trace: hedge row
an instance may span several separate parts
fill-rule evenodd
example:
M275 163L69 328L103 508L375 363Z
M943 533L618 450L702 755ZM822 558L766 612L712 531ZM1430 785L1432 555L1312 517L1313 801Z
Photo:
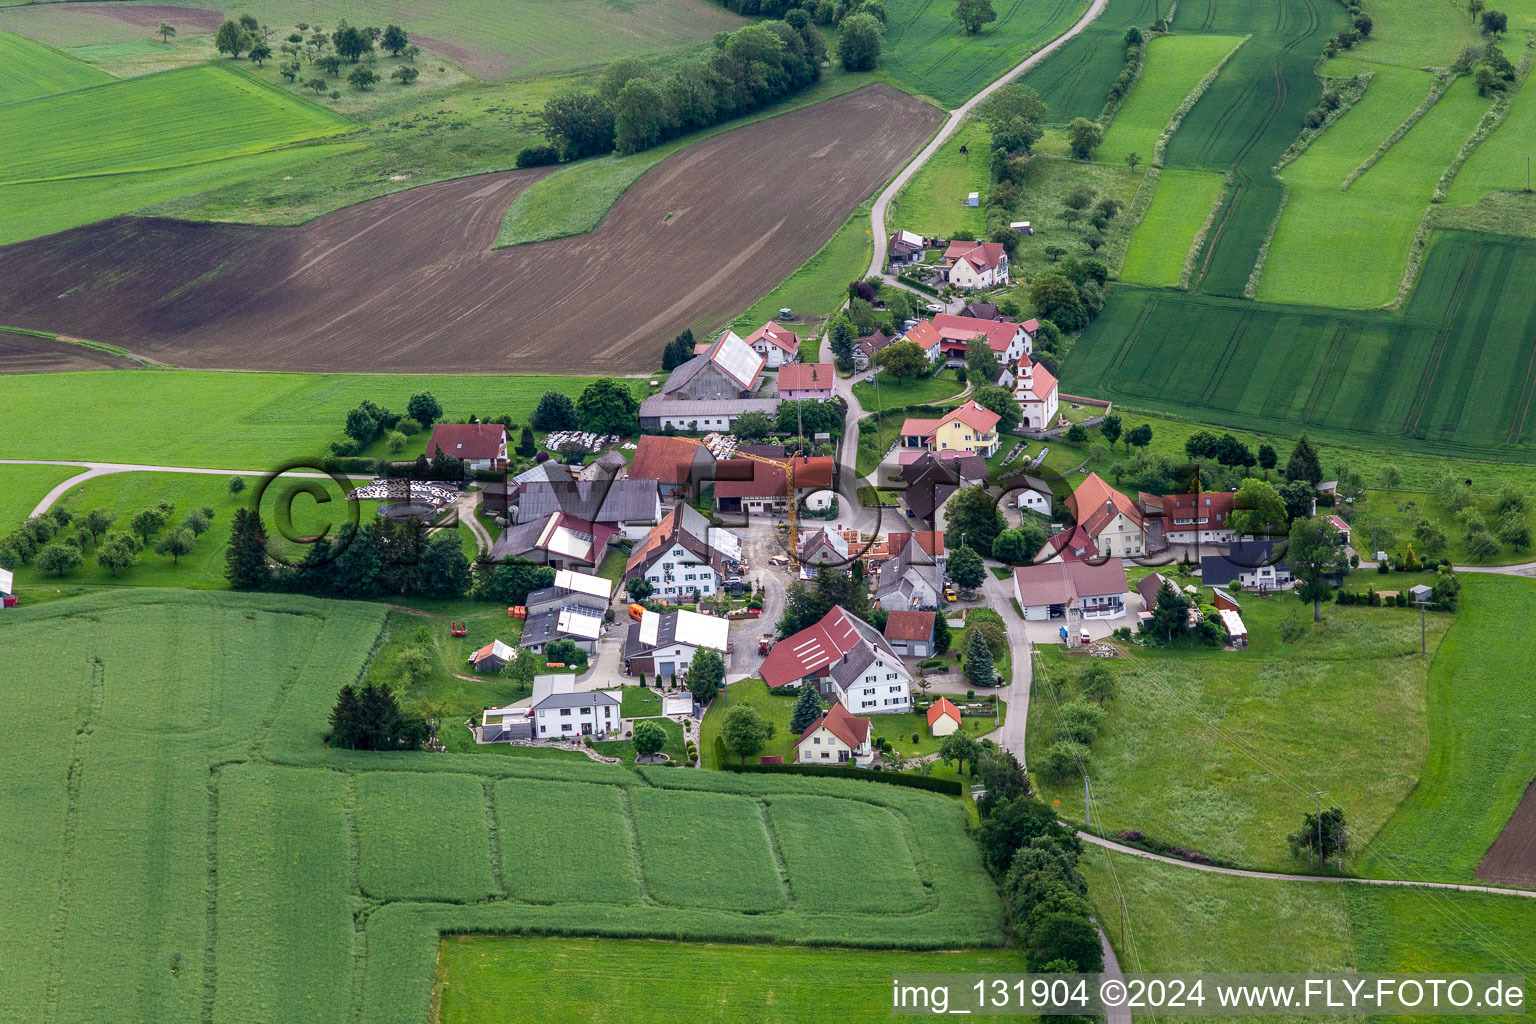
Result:
M828 765L748 765L721 763L722 770L739 773L785 774L812 776L831 776L847 779L881 782L960 797L964 791L961 782L922 776L907 775L891 772L867 770Z

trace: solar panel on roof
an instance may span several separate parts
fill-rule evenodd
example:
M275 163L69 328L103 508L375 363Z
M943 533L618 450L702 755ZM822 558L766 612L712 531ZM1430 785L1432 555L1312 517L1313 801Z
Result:
M713 361L743 385L744 388L749 386L763 365L764 359L738 336L728 330L719 343Z

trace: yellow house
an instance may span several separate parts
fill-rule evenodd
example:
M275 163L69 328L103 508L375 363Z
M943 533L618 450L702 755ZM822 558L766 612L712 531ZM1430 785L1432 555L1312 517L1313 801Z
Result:
M1000 442L997 427L1001 416L970 400L938 420L910 418L905 421L901 429L901 446L908 449L977 453L986 458L995 453Z

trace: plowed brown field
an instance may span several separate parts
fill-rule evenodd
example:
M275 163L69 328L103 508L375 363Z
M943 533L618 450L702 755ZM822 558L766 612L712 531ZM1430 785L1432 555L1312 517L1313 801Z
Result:
M863 201L903 164L943 119L939 110L886 86L874 86L703 141L666 159L628 190L597 229L588 235L494 251L490 249L507 206L542 170L506 172L432 185L357 205L298 228L274 228L125 217L0 249L0 323L109 342L158 360L190 367L306 371L524 372L643 372L656 366L663 344L685 326L717 328L766 293L808 259Z
M1479 879L1500 884L1531 888L1536 888L1536 780L1528 786L1520 803L1478 866L1476 874Z

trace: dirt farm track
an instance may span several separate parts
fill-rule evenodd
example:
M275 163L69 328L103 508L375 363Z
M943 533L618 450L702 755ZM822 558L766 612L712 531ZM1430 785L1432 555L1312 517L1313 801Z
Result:
M943 116L936 108L879 84L703 141L666 159L630 188L591 235L492 251L502 215L518 193L548 170L505 172L426 186L354 206L294 229L123 217L0 249L0 323L118 345L162 362L200 368L367 372L644 372L655 367L664 342L686 326L718 325L740 313L801 265L935 131Z

